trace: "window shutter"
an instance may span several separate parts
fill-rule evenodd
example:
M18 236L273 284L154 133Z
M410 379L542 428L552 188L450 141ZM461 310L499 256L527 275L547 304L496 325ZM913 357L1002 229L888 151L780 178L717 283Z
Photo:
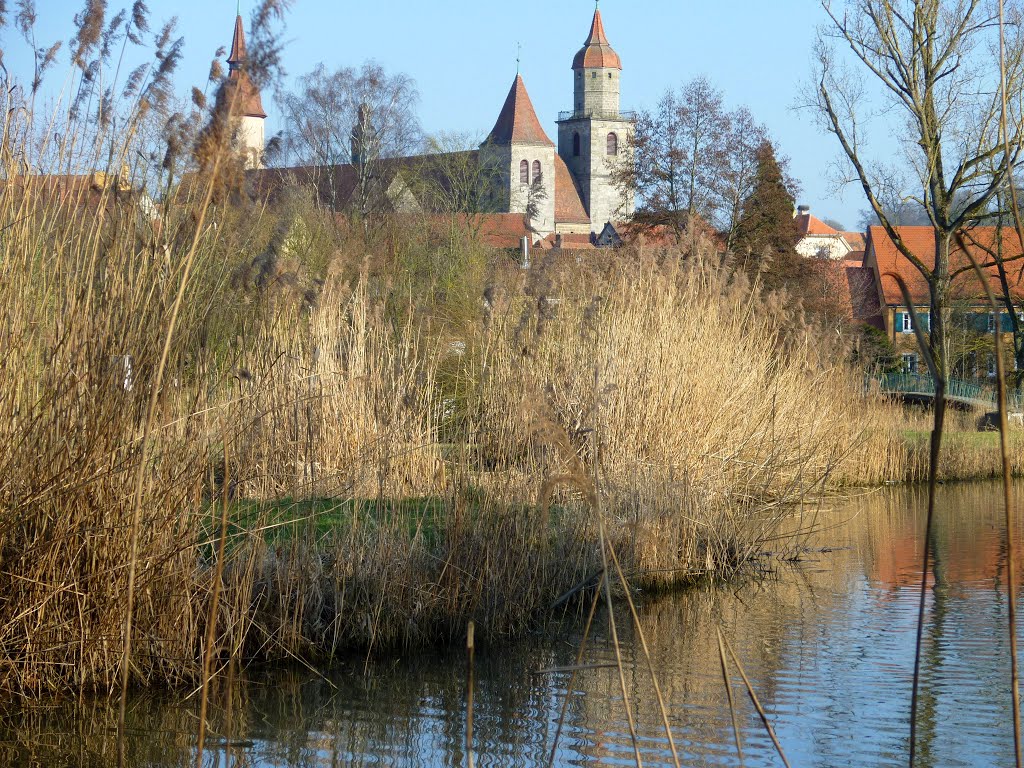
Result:
M895 312L895 333L903 333L903 312Z

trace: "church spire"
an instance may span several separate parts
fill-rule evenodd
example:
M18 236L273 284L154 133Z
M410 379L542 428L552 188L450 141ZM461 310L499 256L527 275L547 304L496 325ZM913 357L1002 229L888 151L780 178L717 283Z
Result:
M234 32L230 54L228 60L230 71L234 71L240 68L246 57L246 46L243 21L242 17L239 13L236 18Z
M494 127L485 142L498 146L508 146L514 144L529 144L554 146L542 127L527 91L522 75L517 74Z
M608 68L622 69L620 58L612 48L606 35L600 10L598 7L595 11L589 35L582 48L577 54L573 63L573 69Z
M263 106L260 92L244 68L247 56L243 19L239 13L236 18L232 43L230 54L228 59L230 88L241 88L241 112L243 116L264 119L266 115Z

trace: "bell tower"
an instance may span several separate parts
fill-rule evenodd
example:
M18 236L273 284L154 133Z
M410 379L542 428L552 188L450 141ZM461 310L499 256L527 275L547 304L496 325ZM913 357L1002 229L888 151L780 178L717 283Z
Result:
M617 163L629 161L634 116L620 112L620 81L622 70L621 59L611 46L606 34L601 14L598 8L594 15L589 35L573 61L574 95L573 110L559 114L558 151L582 190L583 201L591 220L592 231L600 234L606 223L628 218L635 211L632 195L619 189L613 176Z

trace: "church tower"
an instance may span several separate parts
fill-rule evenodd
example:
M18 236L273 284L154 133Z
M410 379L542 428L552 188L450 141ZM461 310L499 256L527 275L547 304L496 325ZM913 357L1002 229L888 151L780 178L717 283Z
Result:
M238 150L245 158L247 169L262 169L265 147L265 122L267 116L263 108L260 92L251 79L245 68L246 58L246 45L242 18L239 14L236 19L231 51L228 59L229 77L227 94L230 99L236 99L236 89L239 102L234 108L240 119L236 138Z
M524 214L532 208L530 226L542 237L555 231L555 146L542 128L521 76L517 74L494 127L480 149L480 161L489 171L492 203L498 211Z
M574 81L574 110L560 114L558 136L558 152L569 168L582 191L583 201L591 220L592 231L600 234L606 223L617 221L632 215L635 206L632 195L621 191L614 182L612 175L617 163L629 161L633 125L632 116L620 112L620 78L622 70L621 60L608 41L600 11L596 9L589 35L582 48L576 55L572 66Z

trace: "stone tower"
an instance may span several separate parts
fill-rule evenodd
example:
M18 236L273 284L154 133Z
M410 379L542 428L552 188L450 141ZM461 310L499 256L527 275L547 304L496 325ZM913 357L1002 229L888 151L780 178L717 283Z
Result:
M262 169L265 149L265 122L267 116L263 108L260 93L245 68L246 56L246 46L242 16L237 15L231 50L228 60L229 70L228 97L233 100L237 89L239 103L233 108L239 117L236 139L238 151L245 157L246 169Z
M591 220L592 231L600 234L606 223L629 217L634 212L634 202L631 194L623 193L613 181L612 172L617 163L628 161L633 127L632 116L620 112L620 92L621 60L608 41L600 12L596 10L589 35L583 47L576 55L572 66L574 81L574 107L572 111L561 113L558 125L558 152L569 168L582 191L583 201Z
M490 180L492 203L496 210L511 213L526 213L530 202L535 212L529 224L542 237L555 231L555 146L541 126L521 76L517 75L494 127L480 149L481 164L492 174Z

